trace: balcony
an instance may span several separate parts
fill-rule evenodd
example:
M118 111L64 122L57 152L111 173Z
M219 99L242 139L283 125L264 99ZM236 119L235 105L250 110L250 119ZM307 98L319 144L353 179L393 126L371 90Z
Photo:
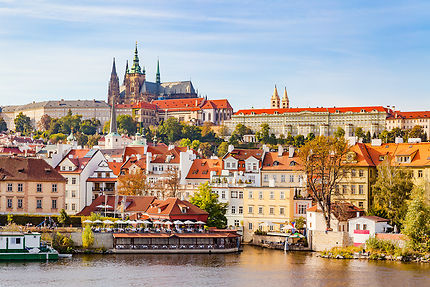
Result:
M116 189L112 187L93 187L92 190L94 192L112 192Z

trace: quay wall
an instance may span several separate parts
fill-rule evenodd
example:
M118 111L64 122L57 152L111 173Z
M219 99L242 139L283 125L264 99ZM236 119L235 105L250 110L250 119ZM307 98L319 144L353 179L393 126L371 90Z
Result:
M112 233L93 233L94 237L94 242L92 246L90 247L95 248L99 248L112 249L113 247L113 237ZM70 236L73 241L75 246L81 247L82 245L82 232L72 232L74 233L70 233Z
M314 230L309 233L308 243L309 241L311 244L311 249L314 251L321 251L328 250L335 247L344 247L348 246L353 245L352 240L347 232L337 232L331 231L327 232L323 231L316 231Z

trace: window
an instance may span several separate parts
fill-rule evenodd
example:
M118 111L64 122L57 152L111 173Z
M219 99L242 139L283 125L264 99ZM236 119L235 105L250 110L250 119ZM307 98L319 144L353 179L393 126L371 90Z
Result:
M356 170L355 169L351 169L351 176L354 177L356 176Z
M239 206L238 211L239 214L243 214L243 206Z
M16 191L20 192L23 192L23 184L22 183L18 183L18 190Z
M226 168L230 168L230 162L227 162L226 164Z
M239 199L243 199L243 191L239 191Z
M284 215L285 214L285 210L284 207L280 207L279 212L280 215Z
M73 190L71 193L71 197L74 198L76 197L76 191Z
M239 227L239 220L235 219L237 220L234 220L234 225L235 227Z
M294 175L290 175L289 180L289 182L292 182L290 183L294 182Z
M237 191L231 191L231 198L237 198Z
M251 230L253 229L253 225L250 221L248 224L248 229Z
M68 168L70 172L72 170L72 166L70 166Z
M258 207L258 212L259 214L263 214L263 207L259 206L261 207Z
M367 230L367 224L363 224L363 230Z
M274 207L270 207L269 210L269 214L273 215L274 213Z
M307 205L303 204L299 204L298 207L298 214L306 214Z
M364 171L363 170L359 170L359 177L363 177L364 175Z
M37 199L36 202L36 207L37 209L41 209L42 207L42 199Z
M52 192L55 193L57 192L57 184L52 184Z
M72 184L76 184L76 178L73 177L72 180Z
M52 207L50 208L54 209L57 209L57 199L52 199Z
M12 208L13 207L13 203L11 198L8 198L7 201L7 208Z
M361 200L359 203L359 206L360 208L364 208L364 204Z
M355 194L356 190L356 186L355 185L351 185L351 194Z
M276 175L272 175L273 181L276 182L277 182L277 176Z
M347 185L342 185L342 193L345 194L347 193Z
M21 244L21 238L14 238L15 240L15 244Z
M274 230L274 226L272 225L269 226L269 231L273 231Z
M268 175L264 175L263 180L264 182L268 182Z
M248 212L249 214L253 214L253 206L249 206L248 208Z
M68 208L68 204L66 202L65 204L65 210L69 209Z
M356 224L356 230L360 230L360 224Z
M248 196L249 199L252 199L253 197L253 192L251 191L249 191Z
M39 183L37 185L37 190L36 191L38 192L42 192L42 185L43 184Z
M263 191L259 191L259 199L262 200L263 198Z
M236 213L236 206L231 206L231 213L234 214Z
M17 201L17 207L19 208L23 208L23 199L19 198Z
M221 194L221 198L224 199L226 198L226 192L223 190Z
M364 186L363 185L359 185L359 194L364 194Z
M283 200L285 199L285 193L286 192L282 191L280 193L280 199Z
M285 182L285 175L281 175L281 182Z
M418 177L421 178L423 177L423 171L422 170L418 170Z
M76 209L76 204L73 203L72 206L72 210L75 211Z
M275 196L274 191L270 191L270 199L273 199L271 200L275 199Z
M8 183L7 186L7 190L8 192L12 192L13 190L12 184L10 183Z
M67 177L65 177L66 181L66 184L69 184L69 178Z

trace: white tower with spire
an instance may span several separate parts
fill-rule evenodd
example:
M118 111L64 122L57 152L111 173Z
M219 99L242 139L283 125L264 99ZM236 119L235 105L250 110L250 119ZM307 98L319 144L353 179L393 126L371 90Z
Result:
M280 108L280 100L277 89L276 84L275 87L274 92L271 98L271 108Z
M121 135L118 134L117 129L116 112L115 107L115 103L116 102L112 101L111 113L110 120L110 127L109 134L105 136L105 148L108 149L117 149L122 148L122 139Z
M286 86L284 89L284 93L283 97L281 101L281 108L287 108L291 107L289 105L289 99L287 93Z

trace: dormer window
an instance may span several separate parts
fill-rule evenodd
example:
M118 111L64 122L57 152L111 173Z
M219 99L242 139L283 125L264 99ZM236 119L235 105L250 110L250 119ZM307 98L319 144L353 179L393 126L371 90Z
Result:
M185 207L181 207L181 212L183 213L187 213L187 208Z
M290 164L290 166L295 166L296 164L296 162L295 161L291 161Z
M383 161L385 158L385 156L384 155L380 155L379 157L379 161Z

